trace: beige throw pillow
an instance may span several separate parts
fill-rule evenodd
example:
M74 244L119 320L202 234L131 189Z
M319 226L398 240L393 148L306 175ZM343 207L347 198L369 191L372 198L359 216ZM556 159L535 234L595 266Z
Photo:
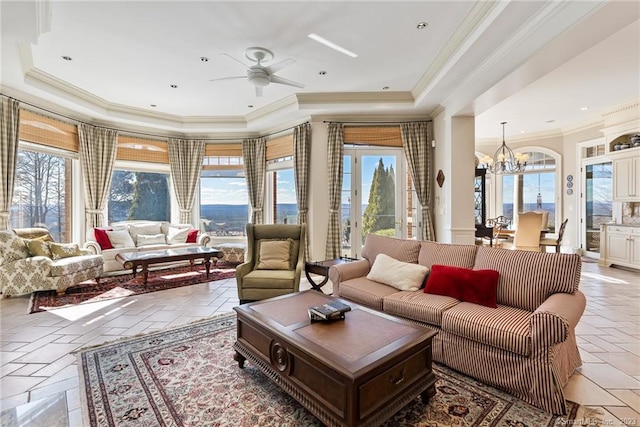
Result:
M70 257L79 256L83 255L78 245L74 243L66 244L61 244L52 242L48 242L49 247L51 251L52 259L55 260Z
M277 270L290 270L291 248L292 240L259 240L258 255L256 269Z
M44 256L49 258L53 257L49 246L49 242L39 239L25 239L25 243L29 251L30 256Z
M162 233L161 227L161 223L144 223L140 224L129 224L129 234L131 235L133 242L137 243L139 235L153 235L157 234Z
M147 235L141 234L137 235L137 246L155 245L162 244L166 244L166 239L164 234L160 233L152 235Z
M112 231L105 231L114 249L115 248L132 248L136 246L128 230L114 230Z
M367 277L367 279L382 283L404 291L415 291L419 290L429 270L428 267L418 264L408 263L399 261L384 254L378 254L375 259L374 263Z

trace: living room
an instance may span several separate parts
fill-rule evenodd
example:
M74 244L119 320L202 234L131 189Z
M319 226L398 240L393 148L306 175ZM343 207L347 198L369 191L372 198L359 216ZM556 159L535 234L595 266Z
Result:
M108 47L124 44L112 32L96 29L92 50L103 52L90 59L68 40L82 39L71 31L73 20L80 27L75 31L89 31L92 12L107 17L116 11L87 5L2 2L3 38L2 93L20 101L23 109L71 125L84 123L116 129L134 154L116 160L116 170L171 174L168 162L139 160L135 147L141 140L165 142L167 137L206 140L212 150L239 146L244 138L289 136L293 127L309 121L311 127L308 214L310 259L325 259L328 217L327 121L342 122L348 128L395 126L402 122L431 121L434 190L431 202L435 236L439 242L468 243L474 240L473 183L474 159L493 154L503 140L501 121L507 121L505 142L516 151L544 153L555 160L551 190L539 193L555 204L553 226L556 230L564 218L569 219L561 250L599 259L599 248L589 245L593 231L585 224L586 203L577 197L588 187L583 165L611 162L617 137L640 133L640 90L638 86L638 5L631 2L588 2L573 4L493 4L462 2L451 9L429 2L392 6L382 4L369 9L347 2L342 13L369 15L362 29L377 21L408 27L400 35L338 30L346 22L331 18L324 28L313 26L315 32L330 38L331 34L363 58L348 81L341 75L325 84L350 58L306 38L316 18L296 22L296 17L308 14L300 3L283 17L265 7L249 10L223 2L210 11L203 3L192 10L171 9L159 11L137 3L126 16L116 19L121 36L136 40L126 59L149 80L170 61L183 62L183 55L163 51L161 46L174 46L127 32L134 26L136 12L184 15L183 30L209 18L257 29L241 38L233 28L220 29L234 34L235 42L221 35L197 34L198 44L185 43L199 70L165 73L154 84L162 89L146 90L142 80L129 80L110 69L104 58L111 55ZM275 73L306 85L305 89L272 83L263 88L261 98L248 81L207 81L243 74L242 66L252 63L245 48L262 44L275 54L274 63L289 57L296 59ZM62 156L69 159L69 227L64 240L83 244L86 239L85 207L78 153ZM203 216L206 184L216 174L233 168L203 167L202 182L189 222L199 227L204 219L212 219L207 231L219 242L234 240L225 221ZM610 278L629 282L628 298L637 298L636 273L588 265L593 280L604 287ZM507 200L505 178L494 176L488 184L487 217L503 214ZM359 156L404 158L387 147L354 145L344 152L353 160ZM609 201L612 222L636 221L633 202ZM304 38L295 51L285 49L289 43L274 36L272 28L287 28ZM290 159L271 164L269 183L293 168ZM402 237L423 232L416 215L399 228ZM180 209L171 186L168 220L179 223ZM337 16L336 5L312 4L317 16ZM589 103L590 98L596 86L611 88L598 104ZM361 242L351 237L347 255L359 256ZM637 334L630 334L626 345L637 360ZM271 186L265 195L265 206L272 206L278 191ZM587 84L576 76L593 78L592 71L608 78ZM229 311L235 295L227 294L219 309ZM2 313L14 313L15 301L2 301ZM19 149L44 150L34 142L21 142ZM637 414L637 397L621 406ZM267 209L265 222L280 220L275 210ZM568 194L567 176L574 177L572 194ZM435 183L438 170L444 177L442 187ZM367 202L348 199L354 209ZM573 98L575 104L569 114L566 101ZM59 155L61 151L48 147L43 152ZM593 341L585 340L581 349L592 348ZM415 58L416 46L423 46L419 60ZM396 47L404 44L412 46L407 53ZM148 65L137 65L136 52ZM159 23L146 34L160 33ZM373 79L359 83L370 70ZM200 81L197 88L189 84L189 78ZM627 371L626 375L638 379L638 372ZM321 55L336 55L330 63ZM637 386L620 387L633 393ZM637 329L636 322L621 325ZM212 196L215 204L225 195ZM550 79L563 76L562 84ZM93 73L92 81L82 80ZM439 29L447 21L450 28Z

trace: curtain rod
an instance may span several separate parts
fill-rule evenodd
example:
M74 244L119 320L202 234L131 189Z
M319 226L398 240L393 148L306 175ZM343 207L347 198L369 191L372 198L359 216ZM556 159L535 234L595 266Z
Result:
M322 123L335 123L346 124L369 125L377 125L381 124L394 125L399 125L405 123L434 122L430 119L428 120L421 120L399 121L380 121L370 122L362 121L364 122L352 121L347 121L343 122L339 121L328 121L326 120Z
M254 137L240 137L218 138L187 138L190 139L196 139L204 141L232 141L265 137L273 136L273 135L293 129L298 126L310 122L306 121L297 125L267 134ZM21 105L24 104L42 111L52 114L52 115L64 118L74 123L71 124L90 124L65 115L18 99L7 95L0 94L8 98L18 100ZM149 137L166 139L171 138L178 138L173 136L161 135L149 133L116 129L121 133L127 135L137 135ZM99 126L103 128L107 126ZM91 124L93 126L97 125Z

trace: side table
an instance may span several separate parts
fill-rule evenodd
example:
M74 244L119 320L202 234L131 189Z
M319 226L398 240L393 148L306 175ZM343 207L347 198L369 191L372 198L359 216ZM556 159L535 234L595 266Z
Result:
M341 257L337 259L318 261L305 261L305 274L313 290L315 290L324 293L321 288L328 282L329 276L329 270L331 266L352 262L358 260L355 258ZM318 284L310 277L310 274L316 274L324 277L322 279Z

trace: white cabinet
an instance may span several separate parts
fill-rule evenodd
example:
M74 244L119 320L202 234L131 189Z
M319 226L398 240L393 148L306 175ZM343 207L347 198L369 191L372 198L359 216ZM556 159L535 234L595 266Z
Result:
M613 160L613 199L616 201L640 201L640 155L634 157L618 158Z
M606 224L602 226L600 263L605 266L609 266L612 264L640 269L640 227L632 227Z

